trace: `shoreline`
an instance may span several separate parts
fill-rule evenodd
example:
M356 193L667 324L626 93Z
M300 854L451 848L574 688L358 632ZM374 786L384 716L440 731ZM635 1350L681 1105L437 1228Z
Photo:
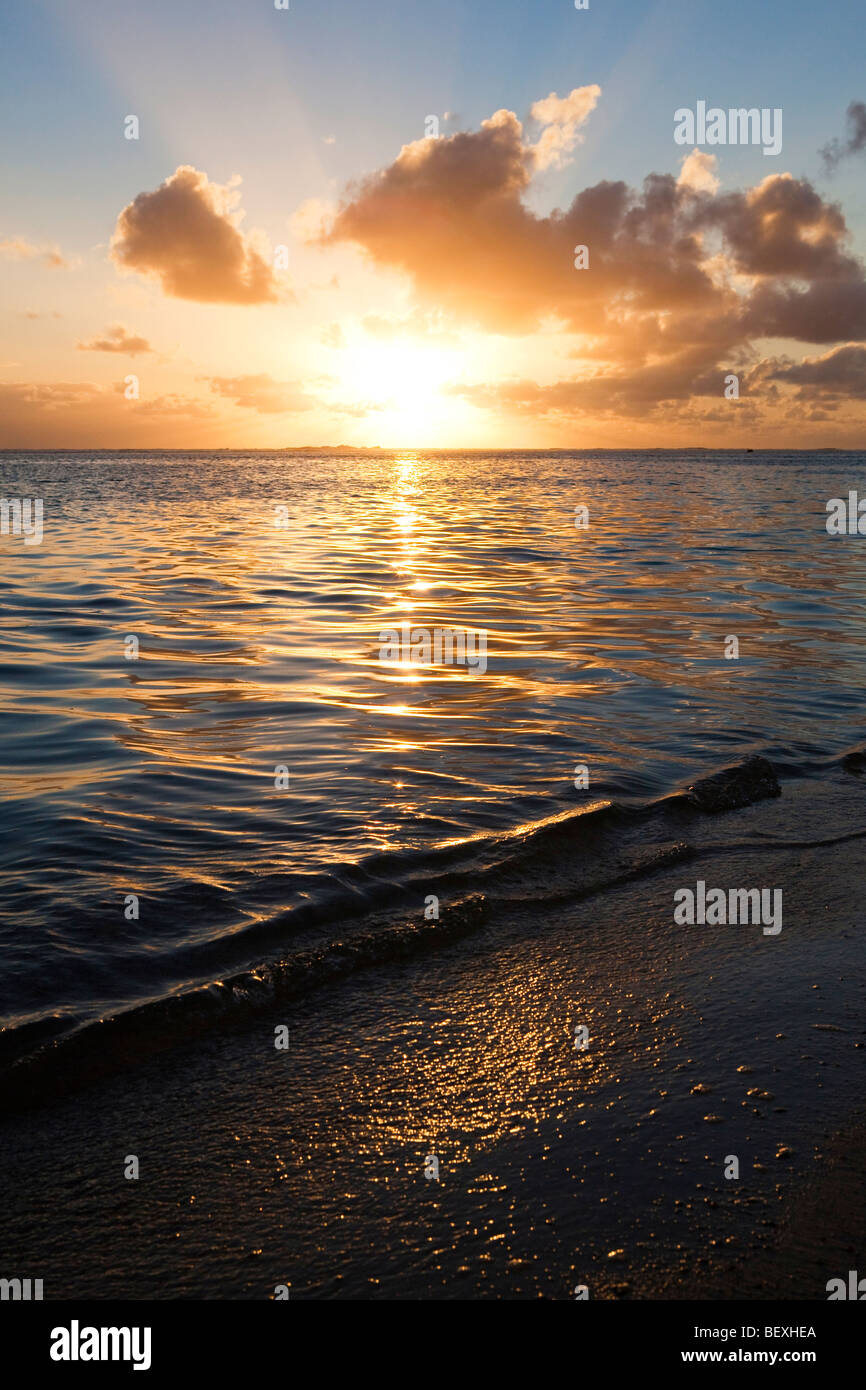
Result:
M863 1155L864 972L856 888L866 864L863 781L839 766L819 781L786 783L781 797L705 818L682 812L692 851L686 860L652 845L643 874L568 900L554 894L542 907L513 886L489 907L494 920L440 952L379 965L270 1007L237 1030L207 1036L45 1107L5 1119L0 1190L8 1212L7 1261L23 1274L45 1278L45 1298L267 1298L283 1283L295 1298L569 1298L580 1284L595 1298L826 1298L825 1282L866 1264L866 1255L845 1194L855 1191ZM673 923L673 893L699 879L726 885L773 885L784 889L785 925L778 937L764 937L760 927L678 927ZM274 1027L289 1027L289 1051L274 1050ZM589 1029L590 1047L576 1051L572 1035L581 1024ZM440 1160L439 1182L423 1177L430 1153ZM737 1182L722 1175L731 1154L741 1161ZM124 1162L139 1157L140 1179L124 1179Z

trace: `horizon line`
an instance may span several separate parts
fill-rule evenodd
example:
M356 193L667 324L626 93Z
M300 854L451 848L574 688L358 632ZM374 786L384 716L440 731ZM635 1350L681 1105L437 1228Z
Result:
M829 452L866 453L865 443L861 446L804 446L784 445L767 446L697 445L655 446L539 446L533 445L499 446L382 446L378 445L206 446L155 446L147 447L120 445L108 446L0 446L0 454L99 453L135 453L148 454L167 453L190 454L215 453L349 453L359 452L388 454L401 453L433 454L450 452L503 454L516 453L656 453L719 452L742 453L746 452L825 453Z

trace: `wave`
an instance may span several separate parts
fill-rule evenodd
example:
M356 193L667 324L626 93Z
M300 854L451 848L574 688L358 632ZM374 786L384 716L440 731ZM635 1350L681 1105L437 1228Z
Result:
M318 940L299 949L287 950L224 978L212 978L95 1021L56 1016L0 1031L0 1101L9 1109L28 1107L68 1093L72 1087L92 1083L217 1029L242 1023L274 1005L372 968L412 959L495 927L497 907L543 909L556 903L576 901L692 856L694 850L685 835L690 818L722 814L781 793L775 769L765 758L753 757L640 807L605 801L559 812L504 832L484 833L421 850L382 851L332 874L344 887L327 901L275 914L243 934L246 948L315 927ZM845 755L849 763L866 766L866 752Z

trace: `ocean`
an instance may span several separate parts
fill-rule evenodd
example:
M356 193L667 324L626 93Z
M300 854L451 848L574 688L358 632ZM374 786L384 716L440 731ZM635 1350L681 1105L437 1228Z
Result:
M518 882L523 898L542 897L551 882L551 843L569 827L568 861L594 882L617 878L620 841L610 815L632 817L708 775L763 756L783 780L816 777L864 740L866 540L827 534L827 503L861 483L864 453L694 451L456 452L281 452L0 454L2 497L43 499L42 541L2 535L2 798L0 1054L6 1067L38 1048L85 1036L102 1020L181 1017L184 1004L225 1012L227 979L248 971L241 993L250 1007L267 968L293 961L296 977L411 951L414 935L467 931L492 881ZM483 634L485 661L424 664L383 659L383 632Z

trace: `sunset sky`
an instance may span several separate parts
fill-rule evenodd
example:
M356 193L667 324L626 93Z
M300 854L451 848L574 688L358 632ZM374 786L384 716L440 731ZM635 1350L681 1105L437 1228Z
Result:
M16 0L5 7L2 52L3 197L0 218L3 341L0 353L0 448L260 448L333 443L406 447L862 446L866 391L866 124L862 1L598 0L577 12L571 0L367 0L293 0L284 12L267 0ZM684 147L674 141L674 111L706 106L782 108L783 150L769 157L759 145ZM589 268L574 269L575 245L588 246ZM727 374L738 375L740 399L725 399ZM125 138L134 115L140 138Z

